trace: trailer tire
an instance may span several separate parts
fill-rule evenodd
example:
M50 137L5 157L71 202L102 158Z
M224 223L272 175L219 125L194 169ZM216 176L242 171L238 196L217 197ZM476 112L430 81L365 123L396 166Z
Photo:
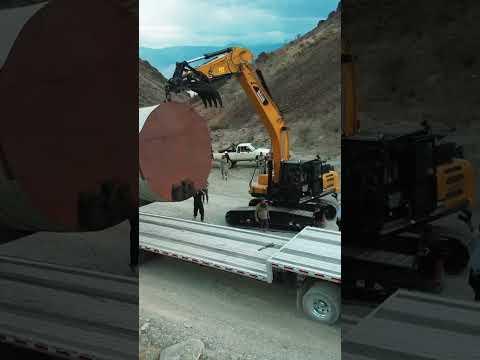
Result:
M320 281L315 283L303 296L302 303L303 310L306 315L313 320L327 324L334 324L338 319L340 315L341 303L340 286L335 284L324 281Z
M232 169L236 167L237 161L231 161L230 165L230 169Z
M447 258L444 265L445 272L449 275L457 275L463 271L468 264L470 257L468 248L461 240L454 238L449 238L447 242L449 256Z
M335 219L337 215L337 209L332 205L328 205L324 207L324 211L325 217L328 221L331 221Z

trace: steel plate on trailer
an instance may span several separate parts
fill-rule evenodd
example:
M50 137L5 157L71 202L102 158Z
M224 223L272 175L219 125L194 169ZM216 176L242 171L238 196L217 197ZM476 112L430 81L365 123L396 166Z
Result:
M276 252L287 242L289 238L253 231L162 216L141 212L139 230L140 247L146 250L179 258L183 260L193 262L246 276L252 277L262 281L271 282L273 278L271 267L267 260L272 254Z
M126 360L138 357L138 279L79 269L12 257L0 256L0 333L0 342L10 343L67 358L84 359Z
M300 273L326 278L337 282L341 282L341 233L338 231L328 230L311 227L306 227L294 237L268 260L273 266Z

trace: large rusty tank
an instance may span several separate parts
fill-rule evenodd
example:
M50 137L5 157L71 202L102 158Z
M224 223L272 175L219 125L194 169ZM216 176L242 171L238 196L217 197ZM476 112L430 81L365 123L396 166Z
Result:
M205 187L211 168L211 145L208 127L206 122L192 107L187 104L175 102L166 102L156 106L147 107L139 109L139 195L141 200L150 202L155 201L182 201L192 196L194 191Z
M76 1L53 1L21 8L0 10L2 29L0 33L0 198L0 226L28 231L89 231L103 229L120 223L137 211L139 192L139 149L136 106L132 106L132 99L138 100L138 74L132 69L138 69L137 33L130 31L138 21L136 16L113 1L80 0ZM164 167L164 175L176 168L162 162L166 159L161 154L172 151L168 159L177 165L198 158L189 152L176 153L171 140L160 142L161 131L158 127L163 121L148 121L143 124L148 126L140 132L140 139L145 139L140 148L146 150L141 169L146 178L152 200L172 200L172 194L164 193L164 181L170 181L170 177L158 177ZM179 126L193 121L180 116L172 119ZM202 185L198 179L183 173L181 178ZM175 133L173 128L168 128L164 135ZM159 161L152 158L157 152L160 156ZM181 135L178 144L185 140ZM162 112L159 107L155 114Z

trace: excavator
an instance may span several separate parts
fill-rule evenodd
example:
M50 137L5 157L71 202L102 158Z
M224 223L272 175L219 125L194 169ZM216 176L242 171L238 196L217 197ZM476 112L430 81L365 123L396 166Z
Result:
M318 159L303 161L290 160L290 155L288 130L281 112L274 100L261 71L253 66L253 55L248 49L237 47L230 47L189 60L177 63L173 76L168 80L165 88L166 100L171 102L171 94L189 91L196 92L205 106L224 106L218 89L228 78L236 77L259 116L271 139L272 151L268 166L267 174L259 174L256 180L250 182L249 194L253 197L248 206L231 210L226 213L226 223L235 226L255 226L254 208L263 198L270 202L271 228L298 230L313 224L314 211L323 211L327 219L332 220L336 215L336 195L340 190L338 174L332 165ZM202 60L207 61L195 67L191 64Z
M343 39L341 60L342 65L342 209L339 223L342 233L342 296L358 298L359 294L366 297L386 296L399 287L438 291L442 288L443 273L456 274L462 271L468 263L469 257L464 236L450 228L446 231L434 221L454 215L467 224L469 231L473 231L471 209L475 199L474 171L471 163L464 158L462 147L453 142L446 141L450 132L434 131L428 123L423 122L417 130L408 131L389 128L385 130L361 131L358 113L357 79L356 62L347 39Z

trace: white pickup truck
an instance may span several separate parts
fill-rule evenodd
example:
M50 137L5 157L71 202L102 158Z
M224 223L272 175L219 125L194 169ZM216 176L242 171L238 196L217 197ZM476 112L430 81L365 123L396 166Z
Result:
M223 154L227 152L230 158L232 168L239 161L256 161L259 155L265 155L270 152L270 149L264 148L256 148L250 143L243 143L236 145L232 144L231 146L218 152L213 152L213 160L220 160Z

